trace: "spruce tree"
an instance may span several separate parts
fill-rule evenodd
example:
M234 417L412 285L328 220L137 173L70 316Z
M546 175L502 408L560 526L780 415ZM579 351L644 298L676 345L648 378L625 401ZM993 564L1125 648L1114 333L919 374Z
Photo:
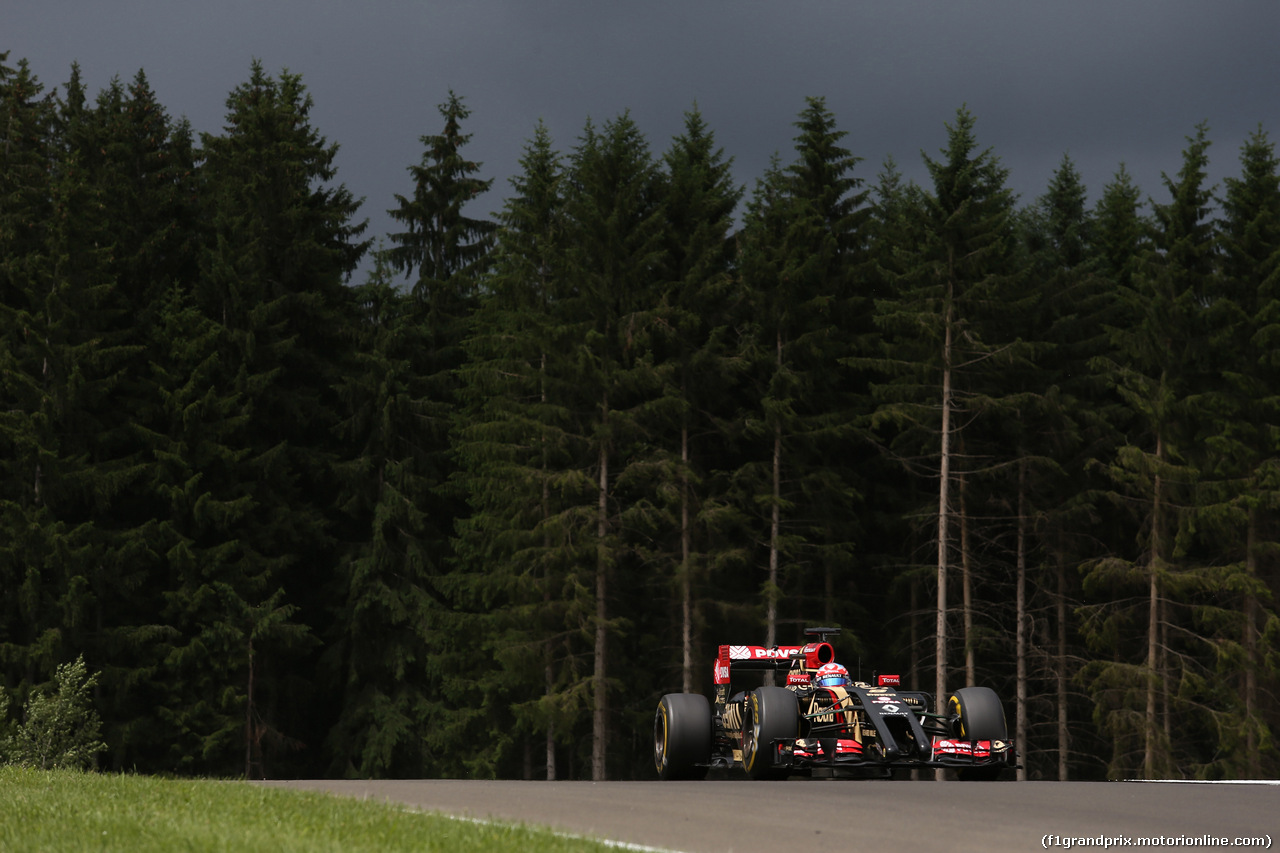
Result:
M440 481L447 479L450 464L446 462L450 413L456 384L451 373L462 364L461 342L466 336L469 319L477 304L479 282L488 267L494 223L468 216L463 208L490 188L492 181L476 177L482 165L466 159L462 151L472 137L462 132L462 123L471 116L462 99L450 91L448 100L437 107L445 123L441 133L420 137L425 149L420 164L409 167L414 189L411 198L397 194L398 206L388 212L407 229L391 235L390 264L410 281L419 319L428 336L428 362L422 365L433 410L429 422L434 427L431 439ZM432 512L432 522L445 537L451 528L451 518ZM442 500L432 510L443 511L448 502Z
M1140 190L1122 163L1113 179L1104 186L1103 192L1094 210L1096 244L1094 253L1103 274L1120 287L1130 287L1143 250L1149 239L1149 228L1141 213L1143 203Z
M739 525L724 494L724 484L712 474L727 461L714 450L723 445L724 423L733 417L734 398L729 392L740 372L734 321L741 313L745 302L733 273L732 217L742 192L732 182L732 163L715 144L714 136L696 109L685 114L684 134L675 138L664 156L663 208L666 225L664 276L666 280L656 321L655 351L666 404L657 415L667 426L658 433L671 436L672 441L654 444L655 473L665 484L678 483L678 488L659 490L672 500L655 504L664 510L655 519L654 540L664 559L677 566L674 578L680 637L680 682L683 693L699 690L694 673L700 670L696 631L700 607L697 592L710 566L740 562L743 551L721 536Z
M777 629L783 597L802 619L819 601L823 611L808 618L836 619L834 576L847 573L852 563L852 503L856 494L844 468L829 464L833 454L848 453L853 419L850 382L840 374L839 362L853 354L852 334L866 318L858 303L854 274L861 244L865 194L852 172L859 160L839 144L844 136L821 98L809 98L796 123L795 162L784 170L775 161L756 189L744 222L741 270L753 314L755 385L745 433L755 443L754 458L736 470L737 487L751 507L765 510L760 537L767 556L767 579L764 586L766 644L778 642ZM814 575L822 579L815 590L805 582Z
M122 457L108 444L123 420L117 392L129 349L109 334L113 281L109 265L110 230L101 212L102 188L95 183L89 161L95 138L95 120L74 69L65 102L34 101L40 87L22 64L3 94L7 114L6 208L19 218L6 252L4 305L7 414L4 429L13 447L9 474L16 478L4 510L12 529L24 531L8 544L8 555L22 570L15 604L23 611L12 624L19 633L12 660L22 664L21 677L28 685L44 679L56 659L82 649L109 659L121 645L137 645L111 628L108 606L116 588L137 585L146 572L145 545L137 531L119 532L103 519L136 475L136 460Z
M824 624L854 623L861 614L850 608L836 608L839 602L859 599L854 543L867 537L856 508L866 483L868 448L853 427L869 408L865 371L842 369L848 356L863 353L874 346L873 306L865 285L870 212L863 180L853 174L861 161L841 144L848 133L838 127L823 98L809 98L793 126L799 131L794 141L795 160L787 169L789 193L795 204L789 237L793 277L815 312L815 330L823 324L829 327L810 339L801 333L791 354L796 364L812 364L798 403L806 409L805 397L821 403L806 414L793 473L807 469L799 484L798 518L806 519L798 528L806 541L804 560L815 568L805 586L805 611L820 616Z
M1094 552L1096 509L1088 469L1089 460L1113 446L1115 430L1105 417L1107 392L1087 366L1090 360L1106 351L1105 323L1112 322L1113 290L1095 261L1095 220L1086 205L1087 191L1071 158L1064 156L1046 191L1027 212L1023 224L1030 288L1039 296L1031 312L1017 317L1025 338L1038 344L1036 361L1030 369L1008 372L1005 387L1023 394L1018 413L1000 433L1019 449L1018 478L1009 477L1008 489L1018 495L1015 533L1017 622L1015 634L1017 747L1029 766L1018 773L1021 779L1035 772L1033 756L1053 754L1031 744L1034 730L1051 721L1056 743L1056 775L1061 780L1070 776L1072 692L1069 685L1077 666L1074 611L1080 600L1077 565ZM1051 639L1037 640L1029 629L1038 612L1050 613Z
M323 721L307 711L314 684L306 673L315 627L288 616L301 606L312 621L325 611L321 594L334 569L333 526L336 522L334 464L342 452L335 429L341 409L336 390L350 358L344 336L353 315L352 295L344 282L367 246L357 240L365 225L353 220L359 204L342 184L334 185L336 151L310 124L312 101L298 75L285 72L273 79L255 61L249 80L231 92L224 134L203 136L205 211L211 234L201 259L196 303L221 328L221 372L213 378L221 389L241 395L252 414L252 429L239 436L248 455L237 471L257 510L243 519L237 536L246 542L244 574L266 579L250 599L238 599L226 618L241 621L246 640L240 656L244 669L254 674L243 683L258 692L246 702L265 717L262 730L315 743L323 737ZM262 770L254 727L245 733L254 776Z
M57 661L65 659L60 646L56 602L59 594L53 557L54 538L68 534L47 504L49 470L58 453L50 396L45 392L47 339L42 318L50 292L50 227L53 221L54 105L25 61L11 68L7 52L0 55L0 308L3 312L0 328L0 374L6 405L0 416L0 438L4 448L0 494L0 517L9 534L0 546L0 586L11 593L3 595L0 646L6 682L36 684L51 676Z
M733 473L736 501L748 511L762 511L765 515L756 519L761 531L756 540L766 551L766 578L760 586L767 645L776 643L778 604L781 597L781 563L792 547L792 539L784 537L782 485L782 423L771 422L768 416L772 409L764 402L773 398L760 393L762 409L760 416L744 416L744 434L760 442L761 448ZM787 298L773 295L788 279L784 272L787 263L785 242L789 212L785 184L779 157L775 154L765 175L758 179L747 208L742 231L741 266L743 284L753 306L787 304ZM768 319L753 336L752 364L765 364L771 320L780 319L775 311L765 314ZM781 329L774 329L774 366L781 374ZM755 378L757 371L752 370L757 386L766 380ZM758 375L769 376L762 367Z
M499 773L527 755L530 776L535 738L545 755L545 777L551 781L562 774L557 748L573 738L591 703L578 661L591 647L579 634L595 603L590 588L580 582L583 544L575 544L574 508L590 500L589 485L576 471L572 378L566 355L575 342L564 336L556 318L559 302L568 295L565 261L565 168L545 126L539 123L520 160L521 172L511 179L512 194L500 212L493 271L466 345L467 359L461 375L463 404L455 446L461 468L457 480L466 493L471 513L459 524L457 548L469 606L485 611L483 633L495 664L477 677L487 707L509 706L512 714L484 734L495 747L474 772Z
M95 664L101 668L106 734L116 766L149 766L164 754L153 746L162 645L158 640L168 629L157 618L166 581L159 529L166 502L146 486L154 479L146 470L155 462L151 431L157 427L156 392L147 367L158 356L149 337L168 286L175 281L191 282L195 265L194 201L195 189L190 134L185 124L171 124L141 71L127 89L115 80L90 104L75 68L57 115L63 152L91 196L76 205L83 219L72 220L72 258L89 259L85 246L111 246L100 261L81 273L110 286L102 289L95 331L95 358L105 371L102 391L86 403L85 417L93 418L94 428L76 430L83 435L95 500L82 511L92 526L98 562L88 579Z
M1268 136L1260 129L1247 139L1240 153L1241 176L1228 178L1222 201L1220 276L1208 301L1212 374L1200 420L1202 480L1194 514L1195 527L1219 576L1214 581L1220 622L1211 631L1218 658L1213 664L1210 738L1218 742L1218 755L1229 756L1221 769L1230 777L1261 778L1276 757L1271 734L1277 721L1263 699L1277 674L1271 660L1277 616L1268 581L1276 572L1269 532L1275 528L1280 489L1271 435L1280 409L1275 351L1277 321L1280 315L1280 162Z
M878 451L874 464L880 475L872 480L863 500L876 509L876 532L882 537L879 558L889 569L888 592L896 608L906 608L905 617L884 638L899 649L898 665L904 668L904 683L915 689L921 689L922 662L925 658L922 601L935 570L922 561L919 543L930 539L921 495L926 483L916 470L905 482L901 474L905 461L893 448L898 432L892 422L878 417L877 407L862 418L868 427L862 432ZM874 296L873 311L896 297L906 271L912 267L912 250L922 242L924 191L915 182L905 181L893 158L886 158L873 189L868 252L870 258L869 287ZM873 404L881 400L876 386L885 379L886 364L897 348L895 336L876 320L880 341L852 363L873 376L869 389ZM905 333L913 338L914 329Z
M949 611L948 590L958 504L953 490L957 483L957 446L982 411L994 409L1000 402L982 373L1018 362L1026 352L1000 320L1022 297L1009 292L1013 227L1013 195L1005 185L1007 172L990 150L977 149L973 115L962 107L948 130L948 143L940 159L924 158L933 182L932 191L919 196L919 244L897 259L900 271L895 295L877 302L876 322L888 341L885 357L870 363L887 375L873 390L881 402L871 422L874 429L893 431L892 451L913 469L936 480L936 593L934 650L937 696L945 697L948 683ZM938 460L921 466L920 458Z
M1134 510L1141 532L1133 556L1114 556L1094 562L1085 579L1085 592L1109 599L1087 610L1086 635L1097 651L1143 648L1144 655L1121 654L1115 661L1094 660L1083 672L1096 705L1095 716L1113 739L1112 773L1139 770L1147 779L1173 775L1179 762L1171 727L1178 710L1179 683L1185 676L1199 677L1194 645L1171 637L1169 629L1189 617L1184 608L1209 579L1176 543L1199 475L1194 454L1197 395L1204 387L1208 336L1203 305L1213 289L1215 238L1209 213L1212 191L1206 184L1208 137L1202 124L1185 149L1181 171L1164 179L1171 201L1154 205L1153 246L1122 296L1133 323L1112 329L1113 356L1095 362L1132 412L1132 429L1108 466L1115 500ZM1126 603L1141 590L1142 612ZM1122 629L1129 625L1142 629L1141 635ZM1132 684L1146 685L1135 698Z
M142 485L145 492L160 501L158 543L164 554L161 615L168 632L159 642L164 661L146 692L158 695L152 736L162 745L158 755L143 754L150 765L182 773L246 774L246 717L249 673L246 657L251 638L261 625L251 608L277 591L268 562L247 539L248 519L259 506L242 480L241 466L251 456L244 437L251 428L251 409L244 394L226 389L222 382L225 329L202 313L182 285L175 285L163 297L155 323L149 329L148 348L154 355L147 376L158 397L155 412L143 428L155 458Z
M324 661L341 701L339 716L327 740L332 773L360 777L419 777L441 771L431 760L431 743L442 723L432 700L440 688L430 666L431 643L438 642L442 594L437 585L439 543L428 538L424 504L429 490L424 449L416 427L426 408L418 367L424 362L425 330L417 321L412 296L394 287L386 253L379 251L369 280L355 290L363 314L355 329L355 364L340 386L345 416L340 426L344 440L356 452L338 466L345 534L335 580L329 593L332 612Z
M581 580L594 589L595 607L583 625L591 633L592 779L604 780L610 727L609 688L609 641L620 626L612 611L611 583L635 579L637 554L627 535L634 523L627 517L632 510L643 513L646 469L630 450L645 439L646 413L657 393L657 382L648 358L648 337L663 251L663 234L657 173L646 140L626 113L597 130L589 122L572 156L566 211L569 248L565 262L569 296L558 303L558 321L572 346L568 380L581 390L569 403L577 412L572 429L578 447L577 476L590 476L592 505L578 507L577 537L590 545L591 565L578 565Z
M470 112L453 91L438 109L444 125L440 133L420 137L425 149L419 164L408 168L414 184L412 196L397 195L398 207L388 212L407 229L391 235L387 258L392 269L404 274L411 284L399 323L406 342L413 340L412 362L404 376L406 400L412 400L413 415L395 426L396 458L411 464L415 513L414 538L420 538L423 564L413 570L418 578L428 578L433 605L418 616L431 680L425 724L429 759L441 774L463 774L465 761L451 750L478 712L460 698L471 672L456 655L465 628L452 613L462 608L451 542L457 523L466 516L465 496L452 483L458 468L452 446L458 414L459 373L467 360L463 347L478 301L482 277L488 269L494 223L470 217L466 208L493 183L476 176L482 165L466 158L463 152L471 137L461 129Z

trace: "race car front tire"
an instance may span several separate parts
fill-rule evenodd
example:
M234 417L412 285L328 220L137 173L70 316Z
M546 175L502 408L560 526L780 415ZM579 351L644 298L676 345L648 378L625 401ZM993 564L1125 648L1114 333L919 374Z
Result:
M949 713L956 716L954 733L957 737L967 740L1007 740L1007 727L1003 706L994 691L986 687L966 687L956 690L950 697L948 703Z
M956 690L948 699L948 712L955 716L954 732L957 737L967 740L1008 741L1008 731L1003 706L994 691L986 687L973 686ZM990 781L999 777L1002 766L996 765L961 769L957 774L961 780Z
M693 780L706 778L711 757L713 724L710 705L706 697L700 694L682 694L667 694L661 700L655 715L654 734L654 759L659 778L663 780Z
M743 723L742 754L743 767L751 779L762 780L785 778L787 770L773 767L773 742L782 739L794 739L798 737L799 719L799 708L796 693L782 688L762 685L747 697Z

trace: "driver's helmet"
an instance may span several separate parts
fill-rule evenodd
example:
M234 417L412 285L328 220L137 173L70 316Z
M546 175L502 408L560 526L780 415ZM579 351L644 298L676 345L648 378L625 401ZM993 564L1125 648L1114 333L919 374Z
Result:
M817 686L825 687L848 686L850 682L848 670L842 665L833 662L824 665L816 672L815 681Z

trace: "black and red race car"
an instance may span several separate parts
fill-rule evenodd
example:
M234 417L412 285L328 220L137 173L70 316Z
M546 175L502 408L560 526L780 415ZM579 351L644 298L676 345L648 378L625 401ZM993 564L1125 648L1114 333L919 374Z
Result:
M964 687L950 693L944 710L936 710L932 693L899 690L898 675L876 675L873 684L849 680L827 639L839 632L833 628L809 628L804 632L815 640L801 646L721 646L714 664L715 704L700 694L668 694L662 698L654 718L654 759L661 779L702 779L713 768L742 767L752 779L778 779L793 775L863 778L889 777L900 768L953 768L961 779L993 779L1016 763L1002 704L994 692L987 687ZM734 691L749 673L785 672L785 687L765 685Z

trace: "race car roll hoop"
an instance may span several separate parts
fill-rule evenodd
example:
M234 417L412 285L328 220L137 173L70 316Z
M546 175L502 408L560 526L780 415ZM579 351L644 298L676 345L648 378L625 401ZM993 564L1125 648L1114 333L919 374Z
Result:
M701 694L668 694L661 699L654 719L654 765L661 779L703 779L711 768L743 768L752 779L776 779L797 775L861 778L890 776L900 768L954 768L961 779L995 779L1003 769L1017 765L1002 706L996 694L987 687L963 687L949 695L945 712L935 711L932 693L899 690L898 675L874 675L874 685L848 679L847 669L837 664L830 640L840 629L823 627L804 630L813 641L795 646L721 645L713 665L714 703ZM748 690L735 690L749 673L786 672L785 687L761 685Z

